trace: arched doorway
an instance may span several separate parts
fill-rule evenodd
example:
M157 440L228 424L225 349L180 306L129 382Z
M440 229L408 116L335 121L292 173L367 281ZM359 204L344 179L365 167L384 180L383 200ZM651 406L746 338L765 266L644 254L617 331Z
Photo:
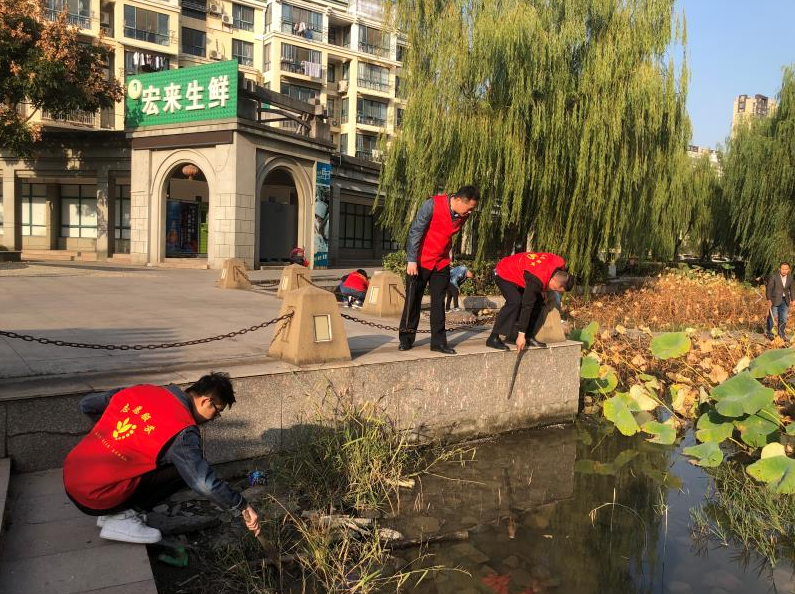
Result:
M291 174L286 168L276 168L267 175L260 190L259 207L259 260L264 263L288 261L290 251L298 245L299 203L297 187Z
M207 258L208 242L209 186L202 170L193 163L183 162L175 166L167 177L165 183L165 224L163 230L165 237L165 258Z

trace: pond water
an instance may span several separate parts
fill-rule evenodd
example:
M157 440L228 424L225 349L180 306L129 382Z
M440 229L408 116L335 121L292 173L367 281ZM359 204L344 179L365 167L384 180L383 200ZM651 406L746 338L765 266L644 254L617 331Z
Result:
M605 427L581 422L574 425L511 434L476 444L476 460L463 465L448 463L435 468L439 476L426 477L401 503L401 516L393 525L410 537L470 530L469 539L430 546L427 552L433 554L424 563L463 568L468 574L448 570L426 580L410 591L433 593L521 593L556 592L568 594L739 593L795 592L792 563L786 559L773 568L756 554L746 554L740 544L721 545L691 536L691 509L702 504L711 480L703 470L688 463L680 449L694 443L691 434L676 448L653 445L640 438L627 438ZM398 562L412 560L416 553L406 549Z

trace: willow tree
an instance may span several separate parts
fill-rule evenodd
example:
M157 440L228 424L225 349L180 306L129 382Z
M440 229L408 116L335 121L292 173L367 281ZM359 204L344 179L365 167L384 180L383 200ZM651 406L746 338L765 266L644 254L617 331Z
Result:
M747 122L738 128L734 137L729 141L724 166L724 190L731 206L732 217L737 233L736 239L747 262L747 275L750 277L773 271L782 259L792 259L795 246L795 148L795 65L785 69L782 86L779 95L779 106L772 116Z
M452 189L465 182L479 185L483 199L475 220L480 255L491 239L510 233L521 239L530 235L533 247L563 253L577 272L588 274L592 258L600 252L621 246L624 250L645 251L664 241L656 231L672 207L670 190L676 157L684 151L690 130L685 108L686 68L683 61L678 77L670 49L684 47L684 25L673 13L673 0L396 0L396 16L410 43L404 74L408 100L401 129L387 152L382 175L383 223L404 238L410 214L425 197L440 189Z

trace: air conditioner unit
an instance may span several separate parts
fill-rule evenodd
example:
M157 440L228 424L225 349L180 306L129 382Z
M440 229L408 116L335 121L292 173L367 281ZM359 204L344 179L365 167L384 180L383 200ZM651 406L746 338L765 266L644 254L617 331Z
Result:
M218 60L222 59L222 53L216 50L210 50L209 56L211 59Z
M339 125L339 121L337 120L331 120L330 124L334 127L338 127Z
M348 90L349 81L345 80L340 80L338 83L338 91L341 92L347 92Z
M209 6L209 12L212 14L221 14L222 10L222 8L221 4L217 3L211 3Z
M227 14L222 14L221 19L223 24L231 26L233 22L233 20L231 16Z
M110 24L110 14L105 12L101 12L100 15L100 24L104 26L109 26Z

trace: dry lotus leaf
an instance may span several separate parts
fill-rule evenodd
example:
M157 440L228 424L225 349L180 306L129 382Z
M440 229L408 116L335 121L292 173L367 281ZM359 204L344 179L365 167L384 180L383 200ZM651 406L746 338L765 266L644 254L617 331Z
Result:
M639 367L646 365L647 362L643 356L639 354L636 354L631 361L632 365Z
M691 364L695 364L699 363L700 359L697 353L693 351L690 351L687 356L687 362Z
M600 334L601 339L605 341L610 339L612 334L609 330L605 330ZM610 347L614 349L615 351L615 347Z
M698 348L704 353L710 353L713 351L714 341L709 339L707 340L702 340L698 341Z
M620 334L622 334L622 335L626 333L626 329L622 324L621 326L620 324L615 327L615 331Z
M709 357L705 357L699 364L700 367L706 371L709 371L713 366L713 362L711 358Z
M745 356L741 358L733 369L733 373L737 374L743 371L749 367L751 360L749 356Z
M728 372L725 371L721 366L716 364L713 367L708 377L714 384L719 384L726 380L729 376Z
M680 373L676 373L674 377L675 381L681 383L692 384L693 380L690 378Z

